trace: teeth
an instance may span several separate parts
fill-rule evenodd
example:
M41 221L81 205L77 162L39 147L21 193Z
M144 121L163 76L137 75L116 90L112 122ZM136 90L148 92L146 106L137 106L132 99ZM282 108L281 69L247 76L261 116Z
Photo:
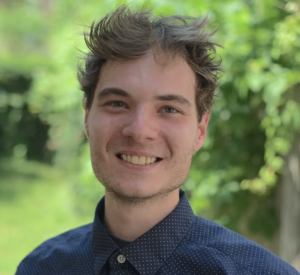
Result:
M156 161L156 158L148 157L146 159L146 164L150 164Z
M121 158L125 161L129 162L136 165L145 165L154 163L156 160L156 158L152 157L139 156L133 155L121 155Z
M146 161L145 159L146 163L146 164L150 164L151 163L151 159L153 158L149 157L146 157Z
M146 157L143 156L139 158L139 160L138 164L141 165L145 165L146 164L145 160L146 162Z
M132 156L131 161L131 163L135 164L139 164L139 157L137 156Z

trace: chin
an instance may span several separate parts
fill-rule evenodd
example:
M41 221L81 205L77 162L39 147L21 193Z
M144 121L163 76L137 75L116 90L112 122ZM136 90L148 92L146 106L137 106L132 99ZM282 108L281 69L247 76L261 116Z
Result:
M149 188L145 186L133 186L129 187L127 186L124 188L120 187L116 187L108 186L110 187L106 187L107 192L112 192L116 197L124 201L131 201L131 202L135 201L139 202L148 200L154 197L161 192L158 190L153 189L153 186Z
M171 186L165 187L153 186L153 181L150 183L140 182L136 185L131 183L127 184L123 181L121 187L119 183L119 185L103 183L106 189L106 191L119 200L126 203L137 204L142 203L155 198L163 197L167 195L179 187L180 186Z

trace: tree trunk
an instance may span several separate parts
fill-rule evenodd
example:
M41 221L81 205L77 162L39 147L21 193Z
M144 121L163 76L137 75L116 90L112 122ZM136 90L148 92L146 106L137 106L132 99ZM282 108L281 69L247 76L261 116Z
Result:
M295 136L294 142L286 159L286 162L282 179L281 210L281 225L279 243L279 256L283 259L291 264L300 272L300 131L298 131Z

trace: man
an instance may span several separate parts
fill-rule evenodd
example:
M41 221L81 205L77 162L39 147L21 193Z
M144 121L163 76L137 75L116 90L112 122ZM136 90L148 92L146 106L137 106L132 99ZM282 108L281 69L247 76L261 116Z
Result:
M220 70L220 62L214 60L211 55L217 45L211 40L211 34L204 31L206 21L187 17L154 17L149 11L133 12L125 5L91 26L90 33L84 37L90 51L85 58L85 68L79 70L79 80L85 95L85 131L90 144L92 165L96 177L106 188L105 196L98 205L93 223L70 231L45 242L25 258L18 268L17 274L150 274L298 274L296 270L264 248L223 227L194 215L184 192L179 189L187 177L193 153L200 149L205 139L212 102Z

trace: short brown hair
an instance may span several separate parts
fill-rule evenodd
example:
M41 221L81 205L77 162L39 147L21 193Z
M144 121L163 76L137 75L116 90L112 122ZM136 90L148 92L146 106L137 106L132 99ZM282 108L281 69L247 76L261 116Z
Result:
M154 16L150 10L143 10L134 12L126 5L118 7L114 12L107 15L97 23L93 22L88 33L83 34L85 41L90 51L84 56L85 66L78 68L78 79L85 97L87 108L91 107L96 86L98 82L101 69L106 60L125 60L136 59L143 56L152 49L161 51L169 56L179 55L184 58L196 74L197 82L195 97L199 121L203 114L211 109L220 71L222 71L221 64L221 59L215 60L216 46L221 46L212 40L211 37L216 31L206 32L207 18L202 19L185 16L171 16L167 17L159 16Z

